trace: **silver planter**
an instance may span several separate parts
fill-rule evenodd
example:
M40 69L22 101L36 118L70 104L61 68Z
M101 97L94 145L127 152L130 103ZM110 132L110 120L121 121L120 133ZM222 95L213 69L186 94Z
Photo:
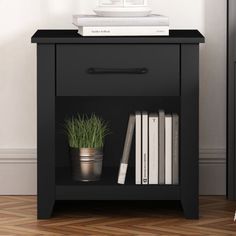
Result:
M101 149L87 148L81 148L79 149L71 148L72 168L72 175L74 180L77 181L89 182L92 181L99 181L101 176L102 171L103 153Z

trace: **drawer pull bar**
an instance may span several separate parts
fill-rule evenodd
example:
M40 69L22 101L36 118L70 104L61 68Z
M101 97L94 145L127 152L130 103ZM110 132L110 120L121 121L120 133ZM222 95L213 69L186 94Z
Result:
M90 68L87 70L88 74L144 74L148 73L148 69L146 68Z

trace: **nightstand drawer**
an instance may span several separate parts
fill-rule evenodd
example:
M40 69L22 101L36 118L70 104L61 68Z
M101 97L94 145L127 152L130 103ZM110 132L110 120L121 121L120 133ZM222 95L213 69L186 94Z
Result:
M156 44L92 44L58 44L57 47L57 95L60 96L180 96L180 71L179 59L180 53L178 44L170 44L166 45Z

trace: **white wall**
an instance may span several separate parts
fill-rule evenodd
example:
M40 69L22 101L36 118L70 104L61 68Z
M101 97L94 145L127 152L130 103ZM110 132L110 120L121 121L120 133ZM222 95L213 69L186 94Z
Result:
M36 30L41 28L75 28L71 24L71 15L75 13L92 13L92 9L96 6L96 0L0 0L0 106L1 110L0 117L0 194L33 194L36 190L36 46L30 43L30 37ZM211 194L225 194L225 183L226 115L226 34L226 0L150 0L150 4L156 13L168 15L171 21L171 28L186 29L199 29L206 37L206 44L201 46L200 91L200 188L202 193ZM3 180L5 184L1 184Z

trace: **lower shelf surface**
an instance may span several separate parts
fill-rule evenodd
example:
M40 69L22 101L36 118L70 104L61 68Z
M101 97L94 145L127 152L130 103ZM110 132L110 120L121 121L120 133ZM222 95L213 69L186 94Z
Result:
M117 185L117 170L114 170L114 168L104 168L103 174L101 180L102 181L87 183L73 181L70 170L69 168L57 168L56 175L56 200L180 200L180 185L135 185L134 180L134 172L131 167L127 176L127 180L125 185Z
M140 186L136 185L132 186L131 185L113 186L90 186L68 185L56 185L56 200L180 200L180 186Z

